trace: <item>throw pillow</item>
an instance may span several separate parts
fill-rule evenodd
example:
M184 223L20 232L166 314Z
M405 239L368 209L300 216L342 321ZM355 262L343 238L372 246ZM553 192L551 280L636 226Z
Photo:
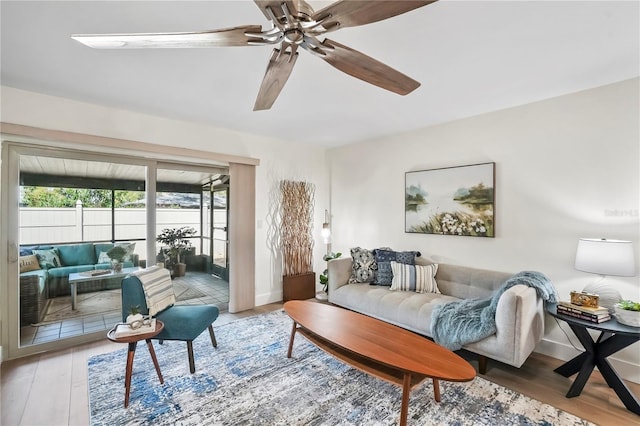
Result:
M111 261L110 257L108 256L107 252L103 251L101 251L97 261L98 264L105 263L110 263Z
M423 265L408 265L396 262L391 262L391 266L393 273L393 278L390 290L409 291L414 291L418 293L440 293L435 278L439 264Z
M352 273L348 283L372 283L375 278L375 273L377 266L373 253L371 250L355 247L350 250L352 261Z
M405 264L415 264L415 257L420 256L420 252L414 251L396 252L396 251L381 249L375 249L374 254L377 265L377 271L375 277L374 284L389 286L392 284L393 274L391 267L391 262L394 261Z
M39 263L41 269L47 269L61 267L62 265L56 248L51 249L41 250L33 250L33 254L37 256Z
M125 263L126 262L130 262L134 251L135 249L135 244L137 243L125 243L121 244L116 244L125 248L127 252L127 253L124 258Z
M154 316L159 312L174 304L176 300L169 271L166 269L153 266L133 273L141 282L150 316Z
M19 259L20 273L32 271L41 269L39 263L38 259L36 255L28 255L26 256L20 256Z

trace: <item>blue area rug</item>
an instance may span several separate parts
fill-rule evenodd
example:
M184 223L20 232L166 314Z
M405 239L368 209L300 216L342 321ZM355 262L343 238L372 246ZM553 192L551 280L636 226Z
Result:
M88 379L91 425L394 425L398 423L401 403L401 389L351 368L320 350L298 335L291 360L286 357L292 322L282 310L239 320L214 328L219 346L214 350L206 332L194 342L196 374L189 374L186 347L184 342L167 342L163 345L153 342L165 383L160 385L145 343L139 344L134 363L129 408L124 408L124 372L126 361L126 349L91 357L88 362ZM428 379L411 393L408 425L586 425L591 423L478 377L470 383L441 382L442 401L438 404L433 398L432 382Z

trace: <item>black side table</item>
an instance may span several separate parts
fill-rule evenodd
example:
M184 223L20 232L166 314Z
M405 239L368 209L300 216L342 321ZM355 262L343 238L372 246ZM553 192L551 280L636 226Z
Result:
M567 398L579 396L593 370L597 366L608 385L613 389L628 410L640 415L640 405L638 400L630 391L626 385L621 379L606 358L624 348L640 340L640 328L628 326L621 324L614 319L598 324L561 314L557 312L557 303L546 303L546 309L547 313L567 323L584 348L584 352L554 370L566 378L578 372L578 375L566 395ZM597 340L593 340L587 329L599 330L600 334Z

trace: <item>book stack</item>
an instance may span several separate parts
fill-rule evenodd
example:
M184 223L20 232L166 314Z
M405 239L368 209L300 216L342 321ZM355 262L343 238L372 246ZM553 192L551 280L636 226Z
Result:
M610 320L611 317L607 308L599 306L596 308L577 305L567 302L560 302L557 306L557 312L561 314L596 323L601 323Z
M128 324L117 324L114 330L114 334L115 338L127 337L132 336L149 333L155 331L156 327L156 320L154 317L149 325L144 325L136 329L131 328Z

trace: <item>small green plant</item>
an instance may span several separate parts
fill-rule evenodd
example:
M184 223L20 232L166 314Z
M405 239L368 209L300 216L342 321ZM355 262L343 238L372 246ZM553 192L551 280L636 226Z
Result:
M640 303L629 300L623 300L617 303L620 308L624 310L635 311L640 311Z
M123 263L125 258L127 254L127 250L122 246L116 245L107 251L107 255L108 255L110 259L114 260L120 263Z
M137 306L130 306L130 314L132 315L136 315L140 313L140 305L135 305Z
M321 275L319 277L319 282L324 286L323 291L327 292L328 288L328 269L325 269ZM335 252L330 252L323 256L323 260L327 261L341 257L342 253L341 252L333 253Z

